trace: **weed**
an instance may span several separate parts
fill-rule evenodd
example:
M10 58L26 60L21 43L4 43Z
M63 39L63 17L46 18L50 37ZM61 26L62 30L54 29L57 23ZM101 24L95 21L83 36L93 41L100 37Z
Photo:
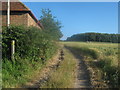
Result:
M84 55L84 57L87 57L85 59L89 60L87 59L92 60L90 61L92 62L88 64L92 65L92 68L94 65L94 68L99 69L100 69L101 72L100 72L103 77L100 77L101 81L103 79L107 81L108 81L108 85L111 87L118 87L118 78L120 74L120 70L118 68L118 57L117 57L119 53L118 50L118 44L112 43L113 44L109 43L98 43L96 42L92 43L94 42L89 43L81 42L61 42L68 47L69 47L76 50L78 52L79 52L80 55ZM97 62L96 63L92 63L93 60L97 60ZM98 76L97 78L99 78Z

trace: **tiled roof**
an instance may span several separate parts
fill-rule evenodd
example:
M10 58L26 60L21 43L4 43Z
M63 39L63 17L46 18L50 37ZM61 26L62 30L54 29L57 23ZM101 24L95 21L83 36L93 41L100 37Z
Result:
M34 15L29 8L28 8L21 2L10 2L10 11L19 11L28 12L31 16L41 28L43 28L42 24L38 21ZM7 11L7 2L2 2L2 9L0 9L0 12L2 10L3 11Z
M13 11L30 11L30 9L25 6L22 2L10 2L10 10ZM6 12L7 8L7 2L2 2L2 10L5 10ZM0 8L0 10L1 10L1 9Z

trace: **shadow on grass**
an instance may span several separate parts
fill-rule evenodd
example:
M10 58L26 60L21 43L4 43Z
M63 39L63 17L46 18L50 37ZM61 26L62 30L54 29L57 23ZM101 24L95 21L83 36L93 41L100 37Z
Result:
M99 54L94 50L88 48L82 47L83 48L77 47L64 46L67 47L65 48L72 50L73 52L73 50L78 54L82 54L83 55L93 57L91 58L95 59L99 58Z
M80 54L82 56L88 56L92 58L94 59L92 60L97 59L97 62L93 62L93 60L91 64L94 64L92 65L96 67L94 68L100 68L98 69L102 70L103 77L102 78L103 80L108 81L110 82L106 83L111 87L118 87L119 83L118 84L119 75L120 77L119 70L118 71L117 67L112 66L111 60L112 62L111 58L107 58L107 57L102 59L98 57L100 56L99 53L94 50L87 48L82 48L76 47L64 46L71 51L77 58L80 58ZM85 62L82 60L81 58L82 62Z

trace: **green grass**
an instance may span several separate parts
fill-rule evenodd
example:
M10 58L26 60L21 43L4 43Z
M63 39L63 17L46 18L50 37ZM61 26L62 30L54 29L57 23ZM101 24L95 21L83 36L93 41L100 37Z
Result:
M32 62L30 58L26 59L17 58L18 61L14 62L9 61L11 60L6 60L2 62L4 63L2 67L3 67L2 70L2 87L6 88L10 88L19 87L29 81L29 79L34 72L35 74L35 71L39 68L37 67L41 67L42 65L41 61L40 63L39 61L39 65L38 62Z
M51 77L48 82L43 85L42 88L73 88L74 87L75 77L76 64L76 60L74 60L74 58L73 54L69 51L65 49L64 48L64 52L65 54L64 59L61 63L59 68L56 70L58 71L52 72Z
M112 60L113 67L114 66L118 66L118 44L114 43L103 43L93 42L89 43L83 42L62 42L63 44L71 47L77 47L77 48L81 49L85 48L83 49L89 49L90 51L90 49L95 51L95 52L99 54L100 58L105 58L105 57L113 59Z
M61 42L61 43L70 48L72 48L76 50L77 52L78 50L78 54L80 54L85 57L83 58L87 61L91 61L93 62L89 63L93 69L94 66L95 69L93 70L98 69L99 69L101 74L101 77L97 77L104 80L109 81L108 84L109 86L113 87L117 87L118 83L118 72L119 74L118 69L118 44L116 43L112 44L114 43L105 43L89 42L91 43L83 42ZM96 64L93 63L95 59L97 61L99 62Z
M36 58L37 61L36 61L31 57L21 58L18 56L16 56L15 59L15 61L13 61L6 59L6 60L4 59L2 63L3 63L2 66L2 87L5 88L18 88L23 86L28 82L29 82L33 79L35 78L32 76L36 76L38 72L48 64L49 63L47 62L51 60L48 60L43 63L42 62L40 58ZM56 55L56 51L54 54ZM52 58L54 56L53 54Z

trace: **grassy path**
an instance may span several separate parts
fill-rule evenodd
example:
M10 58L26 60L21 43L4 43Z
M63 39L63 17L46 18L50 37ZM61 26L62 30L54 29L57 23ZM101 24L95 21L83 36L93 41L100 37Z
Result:
M61 59L60 60L61 56L60 50L57 55L53 58L51 58L53 59L48 61L50 62L47 62L46 66L36 74L34 75L32 80L30 82L26 83L27 84L21 87L28 88L74 88L75 85L74 85L76 81L77 75L76 76L77 63L76 59L72 53L68 50L64 48L63 49L64 54L63 58L65 59Z
M61 62L60 67L56 70L58 71L53 72L48 82L47 82L41 87L46 88L87 88L91 86L89 78L89 71L88 73L87 68L84 62L82 57L75 52L75 51L68 48L63 48L64 54L64 60Z
M62 61L61 59L60 61L61 55L60 51L53 59L54 60L50 60L50 61L46 66L46 67L41 70L37 75L38 76L33 76L35 77L32 82L27 83L24 87L29 88L40 88L38 87L43 88L87 88L91 86L89 78L89 73L82 57L82 56L79 55L76 51L69 48L63 48L63 53L64 53Z
M76 78L76 71L77 65L76 67L77 63L77 62L73 54L68 50L64 48L63 49L64 55L64 59L60 64L60 65L56 71L54 72L52 72L50 79L49 78L48 82L47 82L41 87L44 88L74 88L74 84L76 81L75 82Z
M79 73L84 71L85 75L84 73L83 76L86 75L88 75L84 78L89 81L89 75L90 75L90 80L93 87L98 88L119 87L118 86L118 81L119 71L117 65L118 67L118 61L119 63L118 56L119 55L118 48L118 44L116 43L117 44L109 43L101 43L93 42L89 43L85 42L60 42L63 44L70 49L71 49L71 51L74 55L79 60L81 64L79 64L80 66L78 67L81 67ZM80 55L83 57L82 59L80 56ZM88 74L86 73L88 72L91 74ZM87 69L85 68L87 65ZM82 80L82 75L81 78ZM87 82L86 80L85 82ZM84 69L81 69L82 68ZM79 80L78 81L79 83Z
M77 72L76 70L77 75L75 84L75 88L90 88L91 86L89 73L87 69L87 67L83 59L83 57L78 54L77 51L76 51L73 49L68 48L71 53L72 53L74 57L74 60L78 61L77 62L77 69L76 67Z
M56 55L52 58L50 58L52 59L47 61L45 66L34 74L32 77L32 78L29 82L22 86L20 87L29 88L37 88L41 87L42 84L46 82L47 82L47 81L49 78L52 72L56 70L59 65L60 62L59 57L60 52L59 50L57 54L54 54Z

